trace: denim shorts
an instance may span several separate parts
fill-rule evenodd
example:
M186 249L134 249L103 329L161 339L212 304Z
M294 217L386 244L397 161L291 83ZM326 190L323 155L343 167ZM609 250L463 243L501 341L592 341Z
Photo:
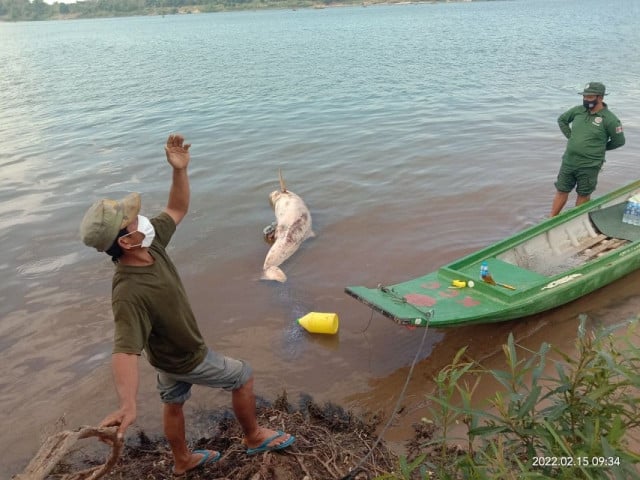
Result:
M163 403L184 403L191 395L191 385L201 385L213 388L219 388L229 391L238 389L248 381L252 374L252 369L246 362L221 355L209 349L203 362L187 374L177 374L166 372L156 368L157 372L157 388Z

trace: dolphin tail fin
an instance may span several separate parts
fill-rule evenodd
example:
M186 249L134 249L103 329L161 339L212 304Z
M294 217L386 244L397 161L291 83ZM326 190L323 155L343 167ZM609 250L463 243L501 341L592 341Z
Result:
M275 266L271 266L264 270L261 279L266 280L272 280L277 281L283 283L287 280L287 276L279 267Z

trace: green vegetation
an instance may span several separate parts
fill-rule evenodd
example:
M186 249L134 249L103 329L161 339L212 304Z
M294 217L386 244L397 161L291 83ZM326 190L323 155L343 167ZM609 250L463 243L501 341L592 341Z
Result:
M487 370L473 362L463 361L464 349L458 352L452 364L441 371L436 378L437 392L429 398L432 406L431 419L416 427L417 435L408 456L401 459L398 472L382 476L376 480L417 479L437 478L442 480L473 479L626 479L640 479L638 446L640 425L640 349L637 345L639 319L629 322L627 334L613 335L613 328L594 334L588 333L585 327L585 318L581 318L578 334L576 359L545 344L528 359L519 358L518 349L511 335L503 347L506 363L506 370ZM485 408L474 407L474 393L480 383L486 381L497 382L500 386ZM553 351L561 360L551 362L546 356ZM452 432L461 427L465 432L457 437ZM630 445L630 438L635 435L636 446Z
M50 5L41 0L0 0L0 21L25 21L80 18L112 17L125 16L212 12L238 10L249 10L275 8L291 9L300 8L321 8L338 5L365 5L377 3L399 3L403 0L347 0L343 1L325 0L88 0L75 3L55 3ZM428 0L427 3L433 3L445 0Z

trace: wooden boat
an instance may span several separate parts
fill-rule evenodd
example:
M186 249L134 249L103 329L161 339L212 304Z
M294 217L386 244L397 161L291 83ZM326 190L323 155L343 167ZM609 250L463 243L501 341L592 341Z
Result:
M510 237L446 265L427 275L397 284L372 288L353 286L345 288L346 293L400 324L437 327L496 322L519 318L552 309L588 294L640 268L640 227L621 221L628 198L640 192L640 180L553 217ZM480 271L483 261L488 267L490 277L496 281L495 285L480 279Z

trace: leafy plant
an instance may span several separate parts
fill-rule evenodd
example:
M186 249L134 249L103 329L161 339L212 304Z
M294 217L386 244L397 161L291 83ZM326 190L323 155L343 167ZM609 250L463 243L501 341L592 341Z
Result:
M580 316L575 355L570 355L545 343L528 357L522 357L512 335L504 346L505 370L488 370L472 361L463 361L465 349L459 351L450 365L441 370L435 378L436 392L430 396L432 424L409 458L401 458L400 477L391 473L386 479L544 479L640 479L638 467L640 456L632 451L628 443L628 434L640 428L640 348L631 341L637 337L638 319L625 322L626 333L613 335L620 325L594 332L586 330L586 316ZM501 388L480 408L474 407L474 394L479 382L485 379L495 380ZM453 426L466 425L466 438L454 437L451 433ZM470 384L468 379L473 376L476 380ZM550 360L551 352L558 360Z

